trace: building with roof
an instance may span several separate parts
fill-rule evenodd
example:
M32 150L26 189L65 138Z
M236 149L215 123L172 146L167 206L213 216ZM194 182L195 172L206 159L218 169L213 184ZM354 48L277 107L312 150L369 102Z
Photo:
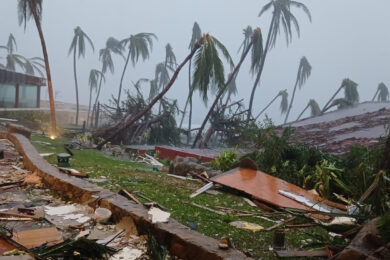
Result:
M40 103L41 87L46 86L46 80L42 78L3 69L0 69L0 108L40 108Z
M312 117L289 123L280 127L292 126L295 129L294 134L298 141L310 146L315 146L327 152L335 154L342 154L347 153L350 147L359 145L366 146L370 146L378 144L380 138L389 135L390 113L390 102L363 102L352 107L335 110L316 117Z

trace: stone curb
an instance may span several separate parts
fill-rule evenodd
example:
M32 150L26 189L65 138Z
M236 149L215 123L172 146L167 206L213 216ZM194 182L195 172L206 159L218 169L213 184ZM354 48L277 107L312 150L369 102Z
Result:
M87 203L93 207L101 206L112 210L114 221L118 221L125 216L130 216L134 221L139 232L144 234L150 232L157 240L161 244L168 248L171 254L182 259L197 260L227 259L225 260L253 259L247 257L241 252L237 250L231 249L225 251L218 248L218 241L194 231L172 219L167 223L152 224L148 218L147 209L140 205L128 200L124 197L90 183L81 179L61 173L57 169L42 158L27 138L21 134L0 132L0 139L7 139L13 143L18 151L23 157L23 161L26 168L31 171L36 172L42 177L44 183L51 189L56 191L60 194L69 198L74 202Z

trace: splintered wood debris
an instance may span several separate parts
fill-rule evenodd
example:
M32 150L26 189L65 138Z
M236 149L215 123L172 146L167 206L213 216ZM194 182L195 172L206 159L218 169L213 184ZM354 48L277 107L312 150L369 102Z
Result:
M7 140L1 139L0 144L2 148L9 156L0 160L0 258L8 257L20 259L45 259L53 252L58 255L64 254L62 247L69 251L69 244L88 239L90 245L97 245L115 250L107 259L148 259L146 243L146 236L138 235L137 229L132 219L128 217L123 218L118 224L96 224L98 218L94 213L94 209L80 204L69 204L44 187L40 176L25 169L19 159L19 155L12 144ZM155 208L152 212L154 221L163 222L168 220L170 214ZM79 249L71 253L75 256L82 254ZM50 259L58 259L62 258L49 256ZM21 253L25 255L15 256Z

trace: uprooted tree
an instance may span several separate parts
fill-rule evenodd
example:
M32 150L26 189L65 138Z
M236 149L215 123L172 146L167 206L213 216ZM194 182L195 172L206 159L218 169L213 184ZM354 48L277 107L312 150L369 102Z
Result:
M196 54L199 49L204 50L202 51L209 54L213 51L209 49L214 46L215 38L208 34L205 34L194 46L190 53L184 60L177 68L168 83L159 94L152 99L149 104L145 106L142 110L137 113L129 113L124 116L122 120L117 122L112 126L105 129L105 133L102 135L107 136L105 140L98 144L97 149L101 149L106 143L112 140L122 131L131 127L135 124L148 113L149 113L155 104L163 98L166 93L170 90L181 70L190 59Z

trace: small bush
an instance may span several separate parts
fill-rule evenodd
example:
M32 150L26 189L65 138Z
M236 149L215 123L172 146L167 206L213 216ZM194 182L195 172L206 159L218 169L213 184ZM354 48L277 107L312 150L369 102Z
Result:
M237 156L235 152L233 151L225 151L223 152L211 162L211 165L214 169L222 171L227 171L233 168L237 165L239 161Z

